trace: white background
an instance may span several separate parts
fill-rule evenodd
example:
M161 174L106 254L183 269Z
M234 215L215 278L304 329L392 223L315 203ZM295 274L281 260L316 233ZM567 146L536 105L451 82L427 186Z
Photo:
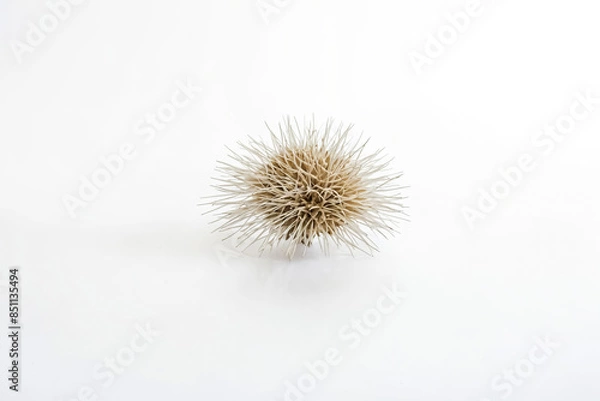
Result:
M71 401L85 385L93 388L100 400L283 400L286 380L293 382L307 371L304 364L321 358L330 346L341 350L344 360L304 398L308 400L499 400L504 393L492 388L493 379L526 358L537 336L549 336L561 346L508 397L514 400L600 400L600 353L599 230L600 104L547 156L531 145L543 126L568 113L578 93L600 93L599 8L590 0L556 1L484 0L481 13L451 45L418 75L408 58L411 51L422 51L429 36L448 23L444 15L465 10L465 1L435 0L403 1L279 0L278 11L263 15L255 0L145 1L91 1L72 7L70 16L19 62L11 46L25 38L29 25L50 12L43 0L1 0L0 11L0 279L6 280L8 266L21 265L23 346L21 391L17 396L6 390L7 338L1 335L1 399ZM197 203L209 193L215 161L246 135L265 136L264 120L275 126L283 115L312 116L321 121L329 117L352 123L395 157L394 168L404 171L411 221L395 239L378 241L382 250L374 257L352 258L343 250L328 258L314 252L288 263L274 255L260 259L237 253L212 230ZM77 195L81 175L89 177L104 156L116 152L123 143L135 143L137 154L99 195L71 218L62 202L65 194ZM487 189L501 178L497 169L511 167L524 152L534 155L538 164L487 217L470 229L460 210L477 204L479 189ZM339 330L374 304L392 282L407 291L406 302L384 318L355 350L338 337ZM203 89L149 145L135 134L135 124L170 99L178 81L189 79ZM151 324L160 334L107 388L93 376L96 367L128 345L139 325ZM5 312L5 287L0 292Z

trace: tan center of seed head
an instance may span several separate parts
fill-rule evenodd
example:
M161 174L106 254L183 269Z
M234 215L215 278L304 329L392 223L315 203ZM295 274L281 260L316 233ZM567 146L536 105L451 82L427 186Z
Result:
M309 247L315 238L323 234L332 235L335 231L361 212L365 207L364 189L361 184L356 166L349 158L331 155L329 151L317 145L310 145L302 148L289 148L274 156L257 170L250 181L251 186L254 190L251 201L258 204L261 217L270 223L270 226L280 230L280 239L296 240Z

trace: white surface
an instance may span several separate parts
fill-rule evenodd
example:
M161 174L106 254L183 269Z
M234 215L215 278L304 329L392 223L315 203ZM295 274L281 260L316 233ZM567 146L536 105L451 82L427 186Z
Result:
M561 346L509 395L513 400L599 400L600 351L599 232L600 105L550 155L541 155L531 144L543 125L566 113L578 93L591 90L600 95L599 8L592 1L489 1L465 33L418 76L412 68L408 53L422 50L428 35L447 23L443 15L465 9L462 1L278 1L281 9L266 25L254 1L117 1L85 2L18 65L9 43L24 38L28 23L47 13L44 0L2 2L0 69L0 280L12 264L21 266L23 299L22 390L15 399L71 401L85 385L94 389L100 400L282 400L287 380L294 381L306 372L305 363L323 358L328 347L338 348L344 358L305 400L498 400L505 393L491 387L495 377L526 358L537 336L549 336ZM208 193L214 162L245 135L265 135L264 120L275 125L284 113L301 117L313 113L322 120L330 116L353 123L396 158L396 168L405 172L412 221L396 239L381 242L381 252L374 258L351 258L343 252L326 259L316 252L290 263L269 257L258 260L232 251L211 230L196 203ZM499 180L497 171L531 150L540 165L487 217L470 230L460 210L477 202L477 192ZM61 200L65 193L76 194L81 175L89 176L98 166L98 159L118 150L123 143L134 143L138 153L99 195L71 220ZM354 318L360 318L394 282L409 295L355 350L337 334ZM150 144L135 134L135 123L172 98L177 82L189 78L203 89ZM95 368L127 346L146 322L161 333L108 388L94 374ZM0 339L1 364L8 364L6 336ZM0 391L2 400L10 398L3 372ZM3 311L7 292L0 290Z

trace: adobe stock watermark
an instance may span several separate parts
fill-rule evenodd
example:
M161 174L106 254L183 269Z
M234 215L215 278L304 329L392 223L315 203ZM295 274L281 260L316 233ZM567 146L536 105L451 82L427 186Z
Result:
M435 33L429 33L426 40L423 45L423 51L412 50L408 53L408 57L413 68L417 75L422 74L424 67L433 65L435 60L442 56L448 48L456 43L461 35L465 34L469 29L474 20L482 15L484 11L484 7L479 0L468 0L463 10L452 13L446 13L445 18L447 23L439 27Z
M135 159L138 154L139 146L132 142L124 142L115 153L110 153L99 159L97 167L87 176L81 174L79 186L74 196L69 193L62 195L62 202L67 212L72 219L76 219L78 209L83 208L95 200L103 189L110 185L114 178L121 174L128 163ZM189 77L185 81L179 80L175 82L175 88L169 100L165 101L153 112L147 112L134 126L134 134L139 137L143 145L148 146L154 141L158 133L165 130L186 107L190 105L202 89L194 85Z
M99 401L101 390L112 386L118 376L122 375L148 348L161 335L148 322L144 326L137 324L135 326L135 333L127 345L119 349L113 354L107 357L95 367L92 376L93 382L82 386L78 389L74 395L64 399L64 401Z
M590 117L600 103L600 97L595 96L590 88L585 91L578 93L569 108L568 112L558 117L553 123L544 125L541 131L532 138L532 149L519 155L515 162L499 169L497 178L493 179L491 184L485 188L479 188L476 202L472 205L464 205L461 209L462 216L470 229L474 230L477 223L484 220L497 209L501 200L507 199L525 180L526 176L534 171L540 164L542 157L548 157L554 153L558 145L564 141L569 135L573 133L580 123Z
M407 293L399 288L395 282L391 287L381 286L382 293L376 301L374 306L364 311L358 318L354 318L348 323L341 327L338 332L338 341L345 345L345 350L336 346L329 347L323 354L323 358L304 364L305 371L294 380L284 380L283 401L303 401L305 397L316 389L318 384L327 378L333 369L343 361L345 352L359 348L362 343L377 327L381 325L385 317L393 313L407 299Z
M12 40L9 44L18 64L23 64L23 55L32 53L47 40L48 36L56 32L60 25L70 19L76 7L81 6L89 0L48 0L46 3L46 12L35 22L29 21L25 32L23 40Z
M289 7L293 0L257 0L256 6L263 20L267 25L271 23L275 17L280 15L285 9Z
M491 401L495 399L507 399L514 393L516 389L524 385L534 374L538 368L547 363L561 344L555 341L548 336L543 338L539 337L534 338L534 344L529 350L526 356L518 360L515 364L508 368L503 370L503 372L493 377L491 381L491 389L494 394L490 397L483 398L479 401Z

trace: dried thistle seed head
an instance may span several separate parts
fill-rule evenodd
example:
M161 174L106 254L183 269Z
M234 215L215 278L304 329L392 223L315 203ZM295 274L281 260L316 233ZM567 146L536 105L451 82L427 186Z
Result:
M384 236L394 232L398 222L405 219L402 190L395 182L402 174L390 175L386 171L390 161L381 155L382 149L370 155L363 155L366 143L360 138L350 140L351 125L344 128L341 123L334 129L332 119L318 130L313 120L300 127L297 121L287 118L279 126L279 136L267 126L271 134L271 144L250 138L247 144L238 143L242 150L239 154L229 149L231 161L219 162L217 169L223 176L215 178L218 183L215 187L219 192L211 203L220 222L219 231L232 231L228 238L236 234L238 245L259 243L261 252L282 243L287 243L286 255L291 258L299 244L310 246L316 241L324 252L328 253L330 240L337 245L345 245L351 250L360 250L370 254L377 249L368 232L376 232Z

